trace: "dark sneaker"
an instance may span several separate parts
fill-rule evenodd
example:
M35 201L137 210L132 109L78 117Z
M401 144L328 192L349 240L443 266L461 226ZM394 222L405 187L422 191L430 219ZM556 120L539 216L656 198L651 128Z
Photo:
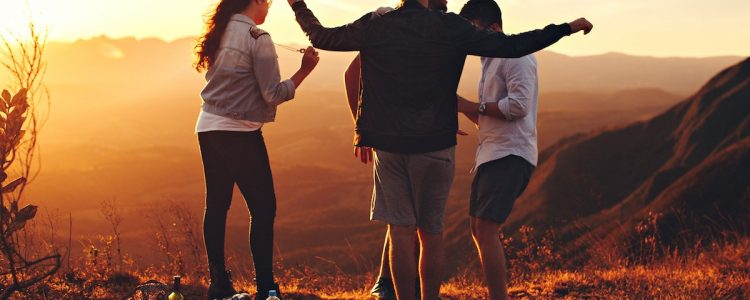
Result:
M389 278L380 277L369 293L376 297L379 299L391 300L395 300L396 298L394 286L392 280Z
M210 300L231 298L234 295L238 293L231 285L231 283L227 284L228 283L217 283L211 282L208 289L208 299Z
M277 283L275 283L271 285L263 288L259 287L256 294L254 299L257 300L266 300L268 297L269 291L274 290L276 291L277 296L279 299L283 299L282 293Z
M209 300L230 298L238 292L233 288L230 272L225 272L221 274L212 274L207 293Z

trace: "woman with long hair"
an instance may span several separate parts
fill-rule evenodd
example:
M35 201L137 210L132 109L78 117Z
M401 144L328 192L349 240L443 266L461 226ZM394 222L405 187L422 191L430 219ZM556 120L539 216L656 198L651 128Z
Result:
M195 67L200 72L207 71L206 76L207 83L201 94L203 102L196 126L204 171L206 188L206 198L203 231L210 275L208 299L221 299L236 294L225 265L224 249L226 220L235 182L239 188L251 215L250 243L255 269L257 291L255 299L266 299L270 290L280 291L273 274L273 256L274 222L276 210L276 199L267 151L261 130L263 124L274 121L277 106L294 98L296 89L316 66L319 60L317 52L310 46L305 50L300 68L289 80L281 81L277 55L270 35L257 27L265 22L272 0L221 0L207 22L206 30L196 47L197 61Z

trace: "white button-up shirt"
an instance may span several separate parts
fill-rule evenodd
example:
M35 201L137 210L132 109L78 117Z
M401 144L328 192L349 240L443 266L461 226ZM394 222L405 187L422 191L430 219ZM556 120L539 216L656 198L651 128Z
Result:
M537 62L533 54L520 58L482 58L482 69L483 73L479 88L480 102L498 106L504 118L479 115L479 142L474 170L485 163L513 155L520 156L536 167L538 160L537 132L536 128L538 101L538 89Z

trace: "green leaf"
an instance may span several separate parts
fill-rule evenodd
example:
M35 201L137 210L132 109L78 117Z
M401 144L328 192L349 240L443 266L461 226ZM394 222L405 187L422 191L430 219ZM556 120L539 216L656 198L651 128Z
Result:
M9 225L4 234L5 234L6 237L10 237L14 232L24 228L26 224L26 221L19 221L15 220Z
M14 109L15 110L11 111L8 117L8 120L10 120L14 121L20 117L21 115L21 111Z
M12 106L19 106L19 104L25 104L27 100L27 91L26 89L22 89L14 96L13 97L11 102L10 102Z
M17 179L6 185L0 189L0 192L4 194L7 193L12 193L17 187L26 182L25 178L22 177Z
M7 90L3 90L2 95L2 99L5 102L9 103L12 99L11 95Z
M31 205L27 205L19 211L16 215L14 222L25 222L34 218L37 212L38 208L37 206Z

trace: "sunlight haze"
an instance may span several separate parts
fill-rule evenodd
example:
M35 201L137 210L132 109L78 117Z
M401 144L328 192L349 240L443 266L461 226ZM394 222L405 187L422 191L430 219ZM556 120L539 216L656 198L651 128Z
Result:
M643 0L617 1L508 0L499 2L503 9L506 32L515 33L542 27L549 23L563 23L584 15L596 25L591 37L566 39L551 47L550 50L570 55L586 55L616 52L638 55L663 56L691 56L748 55L750 51L750 31L743 29L750 27L750 19L746 16L750 8L750 2L742 0L710 1L690 1L664 0L656 2ZM169 41L180 38L197 36L201 33L203 17L215 6L216 1L198 0L165 0L159 1L141 0L119 1L83 0L1 0L5 16L0 19L0 31L5 34L23 29L28 15L27 2L36 20L49 28L51 41L70 41L104 35L114 38L130 37L143 38L159 38ZM351 0L307 0L308 4L326 26L343 25L380 6L393 6L397 1ZM262 27L271 33L276 42L306 44L307 40L294 20L292 11L284 0L276 0L266 23ZM465 1L449 1L449 10L456 13Z

